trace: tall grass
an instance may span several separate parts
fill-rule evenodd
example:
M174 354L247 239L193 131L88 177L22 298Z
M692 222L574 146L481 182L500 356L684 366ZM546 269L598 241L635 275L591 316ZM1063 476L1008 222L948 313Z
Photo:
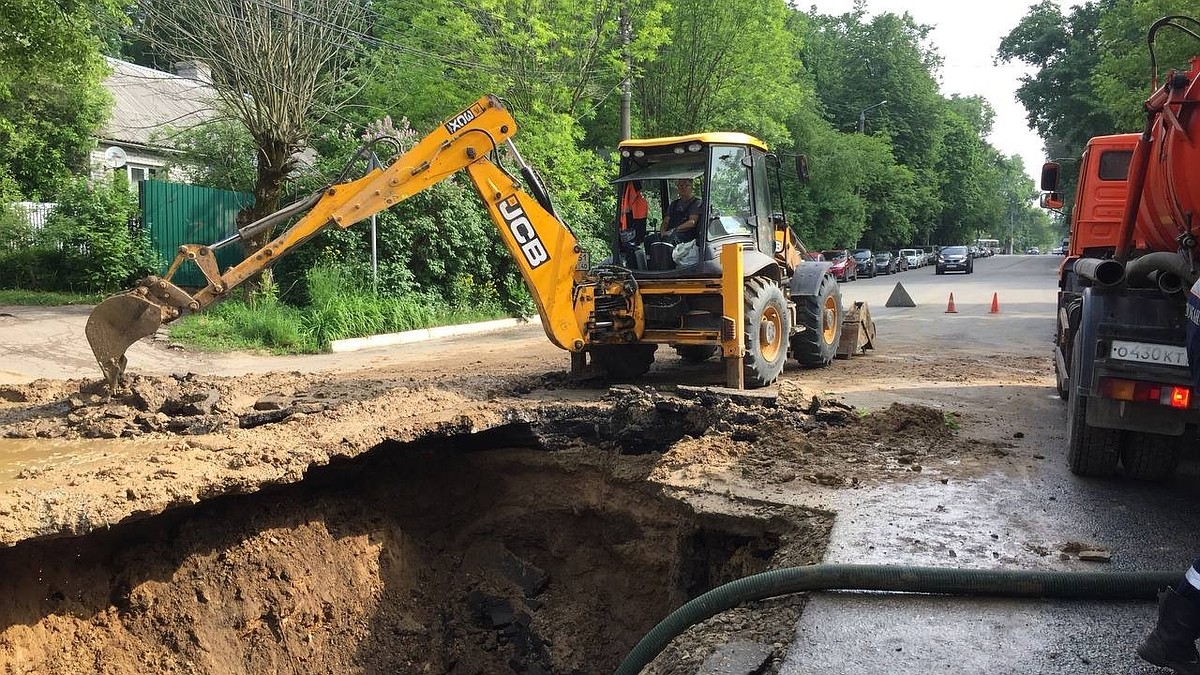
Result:
M410 294L396 297L378 296L368 289L347 270L338 267L318 266L309 270L305 276L310 304L304 311L304 328L315 342L324 347L334 340L444 325L450 325L497 318L504 315L502 311L489 307L455 307L433 294Z
M172 324L171 335L173 339L205 351L216 351L264 349L276 353L310 353L327 349L330 342L341 339L499 318L505 315L503 311L491 306L457 307L432 294L411 294L395 297L377 296L348 270L334 266L317 266L306 272L305 280L309 305L300 308L289 306L270 297L260 298L252 307L238 301L226 301L200 314L185 317Z
M85 304L98 304L105 296L97 293L87 294L53 291L14 289L0 289L0 305L49 306Z
M184 317L171 325L171 338L204 351L254 350L261 349L277 353L311 353L319 351L319 346L302 329L303 311L266 297L248 305L240 301L228 301L217 305L202 313Z

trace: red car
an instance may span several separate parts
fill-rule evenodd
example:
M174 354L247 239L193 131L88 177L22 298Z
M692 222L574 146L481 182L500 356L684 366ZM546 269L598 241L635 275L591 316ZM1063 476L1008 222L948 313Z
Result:
M814 251L809 251L805 253L805 259L809 261L820 262L827 260L822 253Z
M821 253L831 264L830 271L839 281L847 282L856 280L858 275L857 268L857 262L848 250L828 250Z

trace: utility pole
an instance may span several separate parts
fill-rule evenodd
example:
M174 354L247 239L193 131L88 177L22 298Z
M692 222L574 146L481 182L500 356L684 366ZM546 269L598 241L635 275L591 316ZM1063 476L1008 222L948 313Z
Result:
M619 26L622 49L622 55L625 66L624 78L621 84L620 131L620 141L631 139L631 108L632 84L631 80L632 70L631 56L629 46L631 35L631 28L628 13L627 0L622 0L619 18Z

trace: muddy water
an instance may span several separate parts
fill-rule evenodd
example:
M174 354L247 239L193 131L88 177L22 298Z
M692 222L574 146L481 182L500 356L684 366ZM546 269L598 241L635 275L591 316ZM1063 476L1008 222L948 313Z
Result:
M52 467L67 466L86 469L90 466L112 465L114 457L125 455L133 456L151 448L161 446L163 442L95 439L64 440L60 439L16 439L0 438L0 494L14 488L27 486L26 481L42 474Z

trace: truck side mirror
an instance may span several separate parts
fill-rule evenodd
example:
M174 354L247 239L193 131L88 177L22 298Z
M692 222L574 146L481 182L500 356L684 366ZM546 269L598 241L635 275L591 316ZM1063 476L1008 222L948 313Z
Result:
M1047 192L1058 192L1060 181L1060 165L1055 162L1048 162L1043 165L1041 174L1040 189Z
M797 176L801 182L807 182L809 179L809 169L806 155L800 154L795 157L795 167Z
M1043 192L1040 197L1040 204L1041 208L1050 209L1061 209L1064 205L1063 193L1059 192Z

